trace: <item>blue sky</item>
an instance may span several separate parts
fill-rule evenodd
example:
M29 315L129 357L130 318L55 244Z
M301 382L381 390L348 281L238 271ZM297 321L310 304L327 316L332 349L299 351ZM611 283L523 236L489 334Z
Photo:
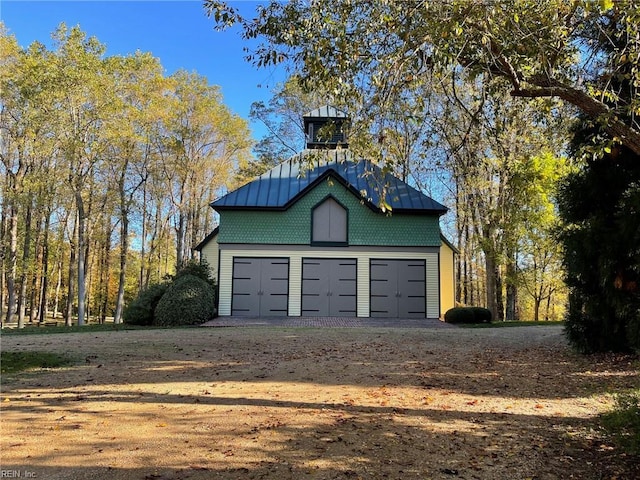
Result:
M107 48L106 55L125 55L137 51L150 52L159 59L168 75L181 68L198 73L206 77L211 85L220 85L224 102L233 112L248 120L251 103L259 100L268 101L273 87L287 77L283 66L272 69L258 69L244 60L243 47L247 45L240 37L237 29L220 32L214 31L214 21L206 17L201 0L122 0L100 1L81 0L65 1L43 0L0 0L0 18L22 47L26 47L37 40L51 47L51 34L62 21L69 26L79 25L88 35L97 37ZM230 3L249 13L255 10L257 2L245 1L231 1ZM250 124L257 140L264 134L264 129L258 124Z

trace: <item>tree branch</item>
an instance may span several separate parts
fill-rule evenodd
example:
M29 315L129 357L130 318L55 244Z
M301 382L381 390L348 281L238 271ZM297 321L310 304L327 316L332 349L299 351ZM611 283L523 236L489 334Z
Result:
M619 138L623 145L633 151L636 155L640 155L640 131L619 120L614 114L610 107L581 90L567 86L555 80L542 77L533 77L527 80L536 88L516 88L510 94L515 97L535 98L544 97L557 97L575 106L591 118L596 119L607 117L602 127L610 136Z

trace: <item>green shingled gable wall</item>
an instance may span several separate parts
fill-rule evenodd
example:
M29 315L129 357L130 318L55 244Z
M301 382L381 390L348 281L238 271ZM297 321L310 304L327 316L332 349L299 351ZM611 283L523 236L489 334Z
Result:
M417 215L395 214L388 216L373 211L365 205L352 193L336 180L328 178L309 192L286 211L220 211L220 226L219 243L291 244L302 245L309 245L311 237L311 209L328 195L332 195L349 210L348 218L349 226L349 246L410 246L423 247L428 246L439 247L441 243L440 239L439 220L438 215Z

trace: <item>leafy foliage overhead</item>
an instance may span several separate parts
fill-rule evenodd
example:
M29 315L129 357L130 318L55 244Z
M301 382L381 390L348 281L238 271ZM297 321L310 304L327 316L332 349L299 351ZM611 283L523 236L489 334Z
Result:
M383 108L436 72L464 69L473 74L502 77L510 83L513 95L517 97L558 97L573 105L593 120L602 124L611 141L621 143L636 153L640 153L640 129L637 117L640 112L640 97L636 94L640 81L640 3L629 1L550 0L546 1L524 0L500 3L489 1L452 0L445 2L380 0L373 2L346 0L270 2L257 8L254 16L246 17L228 3L217 0L205 0L205 7L220 29L240 23L244 38L265 40L246 58L259 66L288 62L310 89L320 85L344 99L349 99L365 113L374 108ZM632 91L621 91L615 79L623 75Z

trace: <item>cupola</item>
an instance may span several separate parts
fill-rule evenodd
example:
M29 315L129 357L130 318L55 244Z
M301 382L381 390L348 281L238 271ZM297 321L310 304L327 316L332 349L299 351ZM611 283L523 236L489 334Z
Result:
M326 105L303 115L303 119L306 136L306 149L335 149L339 147L344 148L348 146L347 140L348 118L346 114L332 106Z

